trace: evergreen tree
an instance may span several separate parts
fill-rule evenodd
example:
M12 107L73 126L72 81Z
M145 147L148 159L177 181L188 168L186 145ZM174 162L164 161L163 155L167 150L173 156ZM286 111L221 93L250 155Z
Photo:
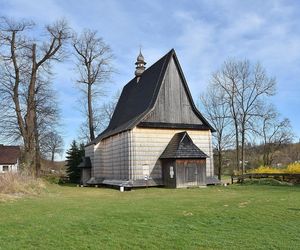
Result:
M71 145L70 149L67 152L67 157L66 155L67 161L66 159L67 165L66 163L67 169L67 173L69 177L71 182L73 182L78 183L80 179L80 170L78 167L84 155L84 145L82 144L78 145L75 140L74 140Z

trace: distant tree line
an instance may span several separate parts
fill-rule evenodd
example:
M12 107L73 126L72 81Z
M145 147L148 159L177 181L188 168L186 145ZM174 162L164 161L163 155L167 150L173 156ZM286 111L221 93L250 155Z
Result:
M235 148L235 160L232 162L235 166L235 170L244 173L246 164L248 161L246 153L246 145L250 143L262 144L262 165L271 165L274 152L282 145L290 142L294 139L290 122L287 118L281 118L275 107L270 101L270 97L275 94L276 86L276 79L268 76L264 68L258 63L254 65L247 60L242 61L230 59L225 61L221 69L212 74L210 82L205 93L201 94L201 99L205 114L216 130L213 134L214 138L214 146L217 153L217 160L219 180L221 178L223 162L223 156L224 150Z

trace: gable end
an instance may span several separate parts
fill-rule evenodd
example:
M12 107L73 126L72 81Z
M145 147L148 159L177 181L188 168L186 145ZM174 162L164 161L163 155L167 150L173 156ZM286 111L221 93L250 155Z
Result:
M190 92L183 73L175 53L174 52L171 57L156 99L152 107L138 126L143 127L175 128L188 129L198 129L213 130L213 129L200 113L197 109L194 103Z

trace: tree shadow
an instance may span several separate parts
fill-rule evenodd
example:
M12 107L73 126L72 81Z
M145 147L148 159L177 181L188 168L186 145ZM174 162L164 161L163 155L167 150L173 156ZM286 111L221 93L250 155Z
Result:
M287 210L296 211L300 212L300 208L287 208Z

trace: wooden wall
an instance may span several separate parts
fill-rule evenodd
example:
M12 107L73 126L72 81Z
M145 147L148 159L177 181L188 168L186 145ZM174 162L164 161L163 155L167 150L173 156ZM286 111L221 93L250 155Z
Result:
M206 176L213 176L213 161L212 156L211 131L168 129L161 129L139 128L137 127L132 130L120 133L103 140L96 145L92 145L86 148L86 156L90 156L93 168L92 169L92 177L99 178L103 178L113 180L142 180L146 175L153 179L158 179L162 178L162 174L161 161L158 159L176 132L177 133L187 131L194 143L205 153L211 157L206 160Z
M89 181L91 177L91 169L89 168L82 168L81 171L81 176L80 183L82 184L86 184L88 180Z
M188 130L172 129L161 129L139 128L137 127L132 130L132 145L135 145L132 149L132 163L131 167L133 179L140 179L144 178L145 172L145 166L149 166L149 172L151 178L161 178L162 176L161 163L158 159L168 144L175 133L178 133L183 131L187 131L194 143L205 153L211 157L206 160L206 176L214 176L213 167L213 157L212 152L211 131Z
M93 176L97 178L101 178L119 180L128 180L129 178L130 153L131 134L130 130L115 135L103 140L95 146L94 150L93 169Z
M200 125L203 123L195 114L193 110L183 83L173 58L172 58L169 63L158 97L154 109L143 121L146 122L153 122L174 123L178 123Z
M187 159L177 159L176 162L176 188L195 186L206 185L206 178L205 180L206 175L205 170L206 166L205 163L205 159L185 160ZM188 173L187 168L191 169L193 172L192 176L193 181L192 182L188 182Z
M96 145L88 145L90 146L86 146L85 149L85 157L90 157L91 162L92 166L94 166L94 146ZM93 168L91 170L91 176L95 176L93 174Z

